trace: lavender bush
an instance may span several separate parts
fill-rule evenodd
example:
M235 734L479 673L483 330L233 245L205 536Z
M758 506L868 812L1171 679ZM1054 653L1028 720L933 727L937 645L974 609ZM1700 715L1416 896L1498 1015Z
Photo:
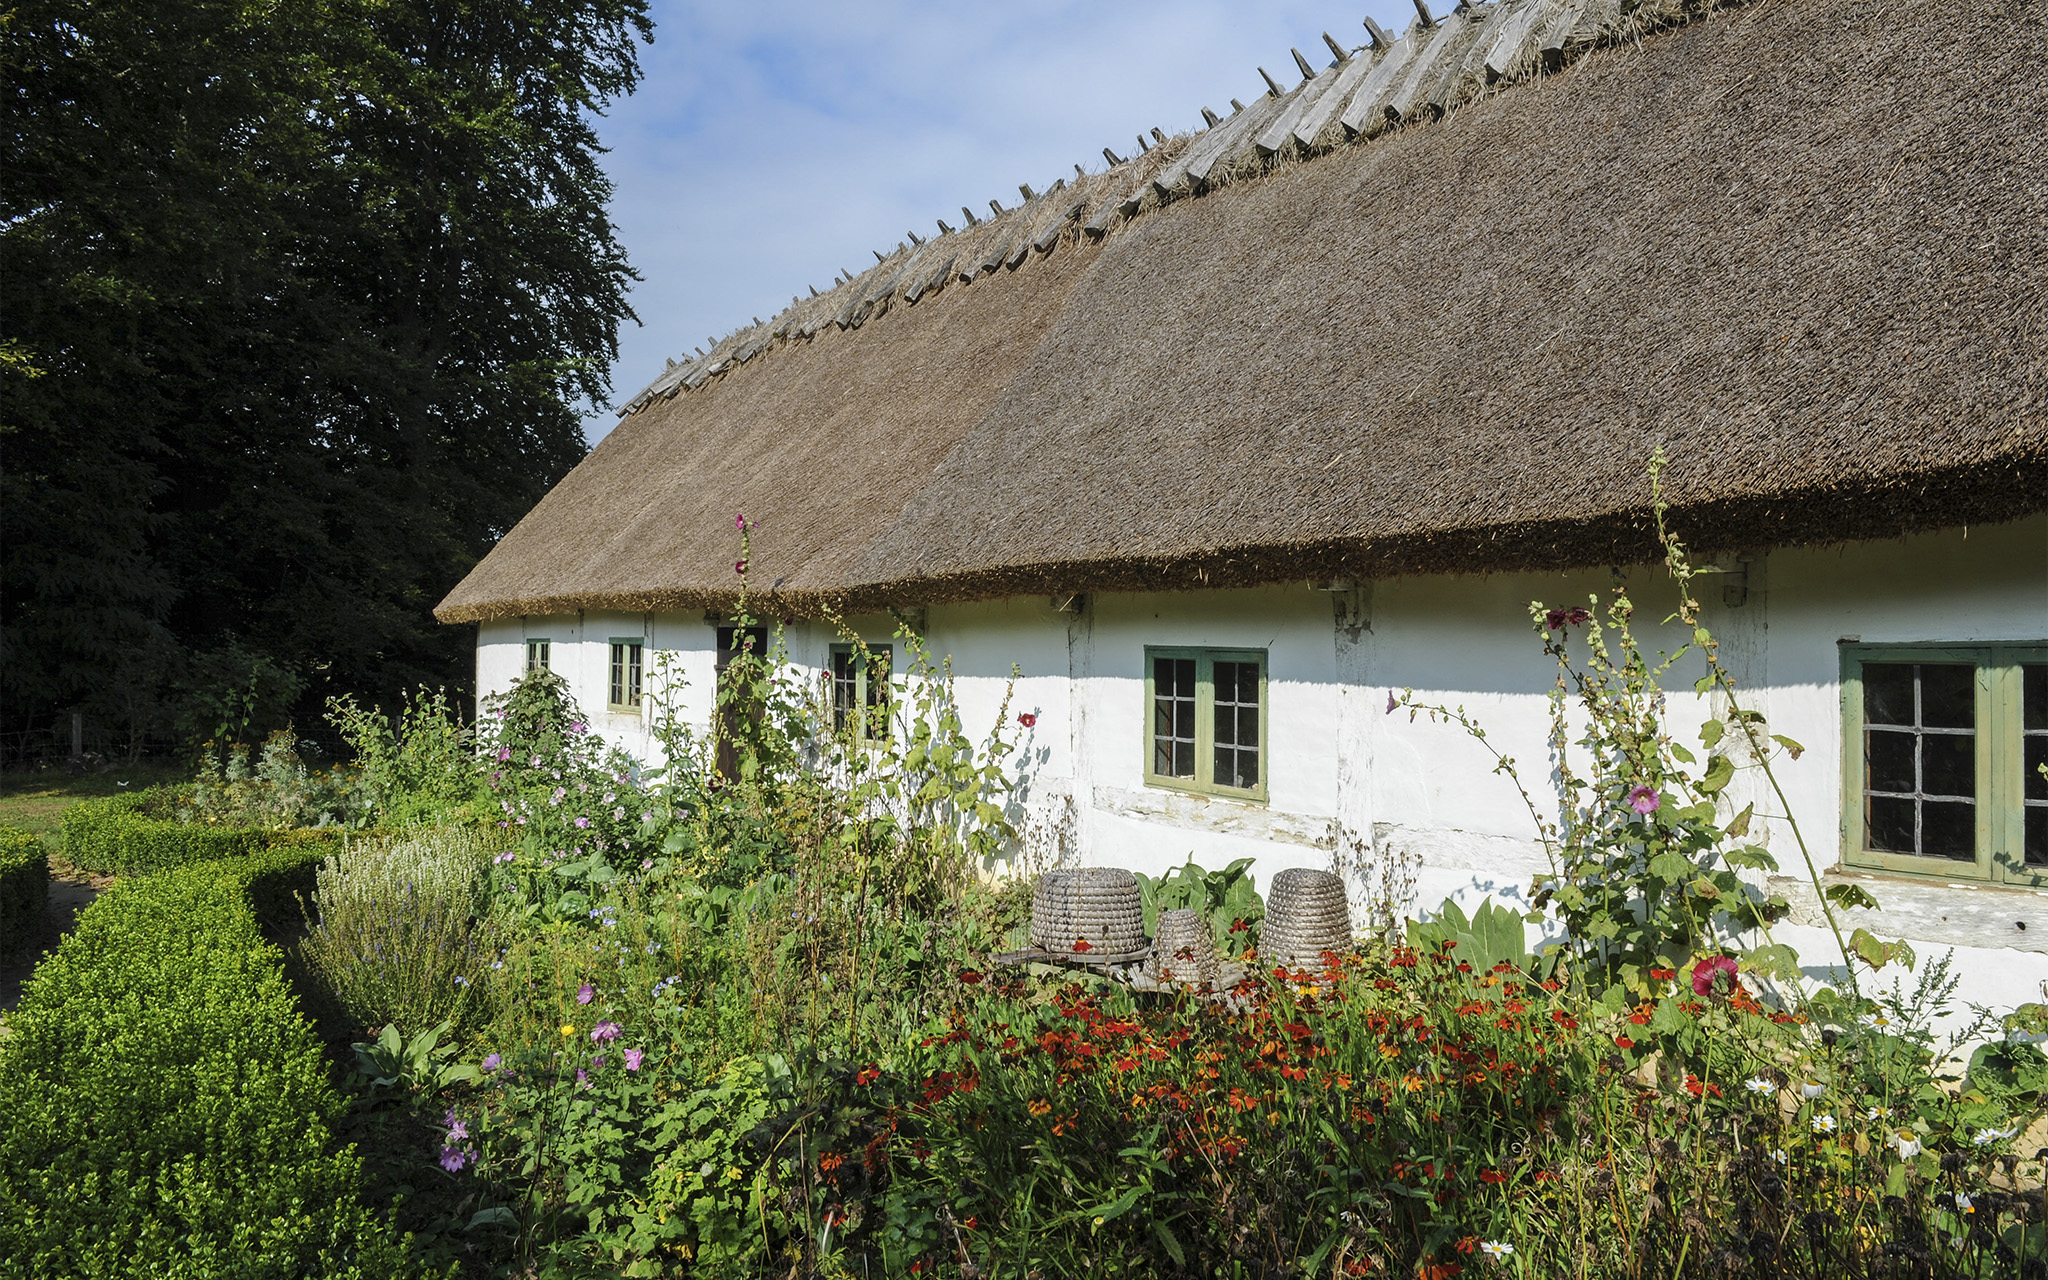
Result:
M365 1029L394 1024L414 1031L446 1021L460 1028L474 1021L484 1008L484 989L498 957L483 898L484 874L496 847L491 838L470 828L427 828L384 840L358 841L319 869L316 892L317 920L302 947L306 958L350 1020Z

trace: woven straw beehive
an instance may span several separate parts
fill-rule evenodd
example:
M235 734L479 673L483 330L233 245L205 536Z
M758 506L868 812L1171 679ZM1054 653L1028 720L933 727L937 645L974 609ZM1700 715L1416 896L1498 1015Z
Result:
M1320 967L1323 951L1345 952L1350 948L1351 936L1348 906L1343 881L1331 872L1291 867L1276 874L1267 901L1260 951L1263 958L1295 968Z
M1141 896L1137 881L1127 869L1090 867L1049 871L1041 877L1034 891L1031 928L1031 942L1049 951L1071 952L1078 940L1085 940L1093 952L1117 954L1139 951L1145 947Z
M1172 980L1189 983L1210 983L1216 978L1219 960L1210 926L1200 913L1186 908L1162 912L1158 917L1152 951L1144 966L1145 974L1157 981Z

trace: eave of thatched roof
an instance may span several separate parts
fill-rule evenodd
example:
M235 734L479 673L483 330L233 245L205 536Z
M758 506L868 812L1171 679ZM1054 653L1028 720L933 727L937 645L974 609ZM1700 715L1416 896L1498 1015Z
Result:
M1059 591L1141 589L1610 563L1647 555L1647 456L1666 449L1674 521L1707 550L1882 536L2048 510L2048 92L2037 72L2043 25L2022 6L1772 0L1706 13L1575 0L1510 0L1416 30L1364 67L1341 65L1218 124L960 232L936 238L678 368L630 403L626 419L439 607L447 622L566 610L718 607L731 601L735 511L758 521L750 579L792 612Z

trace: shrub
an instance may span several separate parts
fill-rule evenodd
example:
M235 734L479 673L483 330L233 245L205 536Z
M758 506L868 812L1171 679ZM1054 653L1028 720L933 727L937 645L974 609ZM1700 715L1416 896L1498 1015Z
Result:
M130 874L154 872L195 863L245 857L272 846L316 847L324 851L338 846L339 832L327 829L270 832L258 829L221 827L178 820L175 814L182 797L172 788L152 788L144 792L81 802L66 810L60 821L66 859L80 869L100 874Z
M490 928L478 920L485 869L496 846L480 831L444 826L377 841L358 841L318 870L316 897L318 919L303 944L303 954L344 1013L361 1029L395 1022L414 1032L447 1020L461 1027L477 1005L480 986L493 959Z
M273 829L337 825L361 807L353 802L354 778L340 767L321 773L308 768L298 753L298 738L289 728L271 733L253 765L248 745L236 743L227 748L225 765L208 744L200 772L176 816L218 827Z
M464 724L443 690L420 689L404 698L399 715L387 717L380 708L362 709L350 696L329 699L327 719L356 754L351 809L357 822L401 826L437 820L478 801L483 779L475 748L475 730Z
M264 942L247 891L310 857L302 848L238 862L197 865L117 885L83 914L77 929L31 980L0 1050L0 1253L13 1273L74 1276L380 1277L415 1273L403 1244L359 1201L360 1162L350 1150L336 1150L330 1127L343 1105L327 1083L319 1047L296 1006L275 949Z
M47 903L49 872L47 855L41 840L35 836L12 828L0 827L0 955L19 949L33 935Z

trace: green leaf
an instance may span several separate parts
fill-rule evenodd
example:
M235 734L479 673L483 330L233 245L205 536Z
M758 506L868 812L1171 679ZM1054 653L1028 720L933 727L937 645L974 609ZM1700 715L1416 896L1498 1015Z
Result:
M1704 795L1715 795L1724 789L1733 778L1735 770L1732 762L1727 756L1715 755L1710 757L1706 776L1700 782L1698 788Z
M1784 748L1793 760L1797 760L1805 751L1803 745L1783 735L1772 735L1772 740Z
M1725 732L1726 727L1724 723L1718 719L1714 719L1703 724L1699 732L1699 738L1703 746L1711 751L1721 740Z
M1166 1223L1155 1219L1151 1224L1154 1233L1176 1265L1184 1268L1186 1264L1185 1254L1179 1241Z
M1797 951L1787 944L1775 943L1754 948L1742 954L1742 964L1751 971L1776 979L1789 982L1797 981L1802 977Z
M1674 758L1688 765L1696 763L1696 758L1689 750L1674 741L1670 746L1670 750Z
M1828 887L1825 891L1825 896L1828 901L1844 909L1862 908L1872 910L1880 910L1880 904L1871 894L1860 885L1852 883L1838 883Z

